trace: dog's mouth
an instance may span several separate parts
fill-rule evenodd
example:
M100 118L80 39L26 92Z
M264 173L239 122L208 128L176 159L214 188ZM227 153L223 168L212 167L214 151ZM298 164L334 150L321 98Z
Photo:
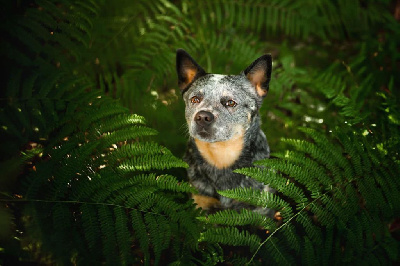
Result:
M196 135L200 136L202 139L207 140L212 139L213 134L212 133L213 130L209 128L210 129L205 129L207 128L197 126L196 130L195 131Z
M190 135L194 138L202 141L211 143L225 141L237 138L239 136L243 136L245 129L239 125L235 125L230 127L223 127L209 126L205 127L195 124L191 124L191 130L189 130Z
M213 142L220 141L217 135L217 131L218 131L215 127L211 125L207 126L198 125L197 123L189 123L189 135L193 138L201 140L205 142Z
M211 143L229 140L231 138L232 138L231 134L226 134L226 133L222 135L217 132L221 133L216 128L212 127L202 127L197 125L193 127L193 131L191 132L191 136L202 141Z

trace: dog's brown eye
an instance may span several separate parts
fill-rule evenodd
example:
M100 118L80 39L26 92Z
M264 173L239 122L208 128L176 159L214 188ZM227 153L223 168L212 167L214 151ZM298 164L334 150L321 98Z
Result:
M197 96L193 96L191 99L191 103L200 103L201 101Z
M230 107L234 107L238 104L236 102L232 100L229 100L226 102L226 106Z

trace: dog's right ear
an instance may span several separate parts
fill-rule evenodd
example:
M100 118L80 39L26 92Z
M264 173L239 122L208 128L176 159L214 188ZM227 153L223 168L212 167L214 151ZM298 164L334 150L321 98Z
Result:
M188 86L200 77L205 75L206 73L194 60L187 52L182 49L178 49L176 55L176 66L178 77L178 84L182 94L187 90Z

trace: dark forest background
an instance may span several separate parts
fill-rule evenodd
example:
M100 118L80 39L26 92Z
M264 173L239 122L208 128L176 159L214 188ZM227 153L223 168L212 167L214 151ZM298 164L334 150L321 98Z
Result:
M241 1L219 0L213 1L166 0L144 1L5 0L0 5L1 34L0 49L1 74L0 109L0 265L35 264L187 265L350 264L375 265L399 262L400 172L400 0ZM266 183L277 189L276 195L242 188L230 191L220 191L222 195L259 206L268 206L281 212L282 219L277 221L246 210L239 213L227 209L208 216L194 205L189 195L196 191L188 182L182 157L188 136L184 116L184 106L177 84L175 69L175 52L178 47L187 50L208 73L237 74L262 54L271 53L273 58L273 74L268 95L260 112L272 153L272 159L257 162L262 168L237 169L237 172Z

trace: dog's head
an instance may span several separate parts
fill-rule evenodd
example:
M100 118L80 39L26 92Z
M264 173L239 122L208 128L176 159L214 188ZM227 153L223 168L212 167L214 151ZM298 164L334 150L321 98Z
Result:
M196 63L190 55L183 50L179 49L176 56L176 65L177 69L179 86L182 92L186 106L185 113L190 135L194 138L207 142L218 142L230 140L243 136L250 126L260 107L263 99L267 94L271 75L272 63L271 55L263 55L256 60L239 75L230 75L208 74Z

